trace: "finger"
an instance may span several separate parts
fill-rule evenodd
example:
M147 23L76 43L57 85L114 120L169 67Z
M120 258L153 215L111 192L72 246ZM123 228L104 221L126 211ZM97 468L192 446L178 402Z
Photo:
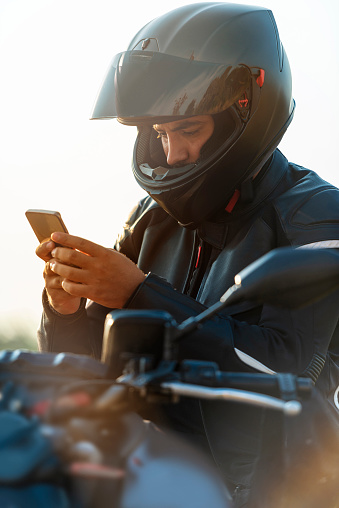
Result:
M48 290L50 291L54 289L61 290L62 288L62 283L64 279L63 278L59 276L55 276L55 277L49 279L48 286Z
M88 279L88 272L80 268L75 267L63 264L53 259L53 260L49 262L49 266L53 273L58 275L62 278L68 279L74 282L79 283L87 283Z
M48 283L49 285L49 281L56 277L60 276L59 275L53 272L50 265L50 261L47 261L45 264L44 270L43 272L43 276L47 284Z
M35 250L37 256L45 261L47 261L52 258L51 257L51 252L55 247L55 243L52 241L48 240L48 241L42 243L37 247L36 252Z
M86 285L77 283L64 278L61 282L61 286L63 290L73 296L76 296L80 298L87 298L88 290L88 286Z
M61 277L57 274L56 274L51 270L49 266L49 262L47 262L44 269L43 276L45 281L45 285L48 290L55 289L61 289L62 277Z
M102 250L105 250L105 248L97 244L83 238L67 234L67 233L56 232L51 235L52 240L55 242L72 249L78 250L91 256L95 256L99 255Z
M91 256L90 256L79 251L64 247L56 247L52 250L51 255L52 257L60 261L64 264L80 268L88 268L90 264Z
M43 272L43 276L46 280L46 278L52 276L50 275L54 275L50 268L49 262L48 260L45 264L44 270Z

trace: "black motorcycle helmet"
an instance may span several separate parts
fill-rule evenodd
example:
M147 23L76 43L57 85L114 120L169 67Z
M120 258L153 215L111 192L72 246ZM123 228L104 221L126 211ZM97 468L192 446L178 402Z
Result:
M118 54L113 60L94 107L92 119L116 118L125 125L138 125L138 132L133 157L133 171L138 184L173 217L185 227L194 228L226 206L236 189L240 192L243 183L253 178L276 148L292 119L295 105L293 100L290 67L280 39L272 11L259 7L225 3L197 3L178 8L150 22L137 33L126 52ZM167 165L161 142L152 126L197 115L213 115L216 127L213 136L206 144L197 163L173 169Z

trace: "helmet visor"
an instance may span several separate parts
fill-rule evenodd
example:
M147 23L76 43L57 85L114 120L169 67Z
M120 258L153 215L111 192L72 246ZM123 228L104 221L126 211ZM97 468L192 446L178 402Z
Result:
M193 59L189 60L157 52L132 50L117 54L111 64L96 101L91 119L117 118L124 124L135 125L149 121L153 123L158 118L168 121L187 116L210 114L218 113L226 109L236 102L251 85L252 75L250 68L241 64L236 66L197 61Z

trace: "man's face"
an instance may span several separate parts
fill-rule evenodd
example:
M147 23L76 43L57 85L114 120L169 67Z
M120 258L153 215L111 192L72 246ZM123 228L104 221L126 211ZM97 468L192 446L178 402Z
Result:
M202 147L212 135L214 130L214 121L212 115L202 115L181 120L160 124L155 124L153 127L161 138L163 149L169 166L174 167L181 167L191 163L195 163L199 158Z

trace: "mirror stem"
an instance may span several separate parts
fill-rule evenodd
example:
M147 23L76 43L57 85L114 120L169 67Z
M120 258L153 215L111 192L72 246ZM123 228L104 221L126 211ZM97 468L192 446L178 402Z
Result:
M176 342L184 336L197 328L199 324L212 317L220 311L225 307L231 303L235 303L239 299L235 297L235 292L242 286L234 284L233 286L228 289L226 293L222 297L222 299L211 306L201 313L196 316L191 317L187 319L180 324L170 332L168 332L172 334L172 341Z

